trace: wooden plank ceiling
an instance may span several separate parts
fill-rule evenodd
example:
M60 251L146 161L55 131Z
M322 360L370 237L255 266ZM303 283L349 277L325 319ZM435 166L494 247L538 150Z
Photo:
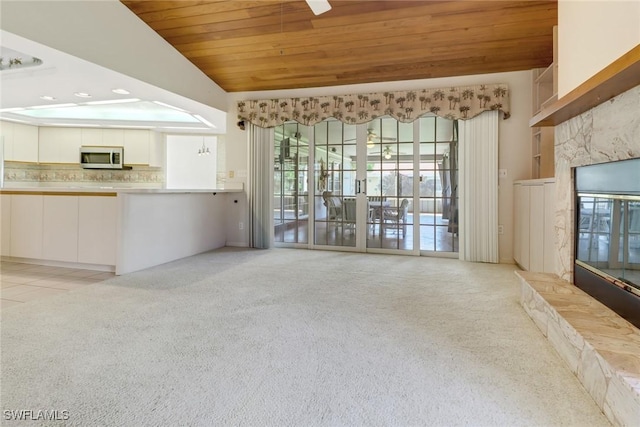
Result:
M553 60L553 26L557 24L557 1L378 1L330 0L333 9L319 16L313 14L304 0L267 0L139 1L121 0L124 4L227 92L266 90L311 87L430 78L523 70L548 66Z

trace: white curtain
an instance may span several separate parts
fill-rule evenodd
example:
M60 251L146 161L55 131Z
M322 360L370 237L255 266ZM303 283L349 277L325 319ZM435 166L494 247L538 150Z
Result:
M250 167L249 176L249 210L250 216L249 233L250 247L267 249L271 247L273 242L272 199L271 182L273 178L273 150L274 128L261 128L249 123L249 163Z
M469 120L459 121L459 194L460 216L459 253L460 259L468 261L495 263L499 262L498 245L498 111L487 111Z

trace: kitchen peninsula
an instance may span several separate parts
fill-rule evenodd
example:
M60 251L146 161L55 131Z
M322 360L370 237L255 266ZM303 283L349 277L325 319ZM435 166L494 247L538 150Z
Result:
M0 246L3 259L40 264L68 266L114 272L119 275L136 271L224 246L226 242L227 215L242 188L210 189L203 190L108 188L60 188L37 187L33 188L0 188L1 227Z

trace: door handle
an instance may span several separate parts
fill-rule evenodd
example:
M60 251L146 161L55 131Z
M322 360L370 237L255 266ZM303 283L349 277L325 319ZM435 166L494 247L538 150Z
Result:
M356 180L356 194L360 194L361 192L361 185L360 180Z

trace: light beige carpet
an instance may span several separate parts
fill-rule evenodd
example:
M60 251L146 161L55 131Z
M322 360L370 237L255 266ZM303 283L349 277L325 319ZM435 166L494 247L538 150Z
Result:
M2 312L1 349L1 410L68 410L69 420L58 424L85 426L191 426L230 425L267 426L605 426L609 423L519 306L514 266L465 263L456 260L282 249L260 250L223 249L81 288L59 296L6 309ZM21 425L2 416L2 425Z

